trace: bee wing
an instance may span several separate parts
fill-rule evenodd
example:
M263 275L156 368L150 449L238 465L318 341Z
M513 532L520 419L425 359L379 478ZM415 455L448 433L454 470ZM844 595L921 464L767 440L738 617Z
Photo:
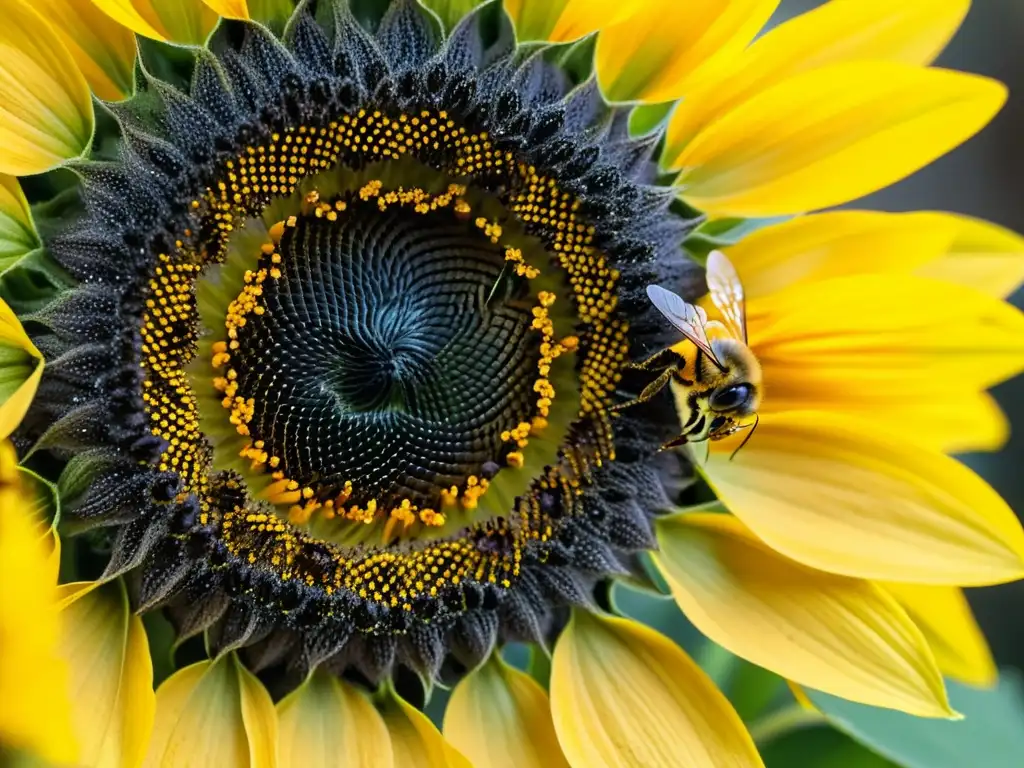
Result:
M649 285L647 289L647 293L652 303L672 324L680 332L706 354L719 368L723 368L711 347L705 327L707 323L707 316L703 309L690 304L673 292L656 285Z
M726 326L732 336L746 343L747 339L745 296L743 286L733 265L722 252L716 250L709 254L706 267L706 277L712 301L722 314Z

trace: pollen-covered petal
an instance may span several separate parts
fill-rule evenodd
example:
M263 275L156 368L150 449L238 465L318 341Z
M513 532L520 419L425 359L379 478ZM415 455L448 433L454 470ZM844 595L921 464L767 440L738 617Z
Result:
M68 50L74 58L93 92L101 99L114 102L128 97L134 91L134 71L136 52L136 40L131 30L117 22L88 0L53 0L47 6L47 18L58 33Z
M985 585L1024 577L1024 532L1010 508L987 483L961 463L891 432L825 411L764 413L753 437L729 460L739 441L732 439L715 442L709 460L699 467L723 503L761 539L786 556L820 570L867 579L943 585Z
M850 201L900 180L961 144L986 125L1006 101L1006 87L991 79L961 73L888 62L856 62L824 67L787 79L736 107L708 126L684 150L674 165L683 169L678 181L688 202L708 214L759 217L810 211Z
M89 88L72 55L40 14L23 0L13 0L4 7L4 23L0 29L0 46L6 51L0 63L0 91L5 95L0 102L0 173L15 175L31 175L51 169L68 159L79 157L87 150L92 137L94 116Z
M78 751L71 725L67 667L58 650L60 635L56 586L45 540L39 536L38 520L28 512L18 478L17 458L13 445L6 441L0 443L0 701L6 702L0 709L0 743L36 752L39 757L57 764L75 763Z
M277 708L280 726L279 765L283 768L325 768L341 765L357 768L371 768L392 763L391 739L384 721L367 696L350 684L324 671L317 670L301 686L279 702Z
M0 300L0 439L6 439L19 425L31 403L41 378L43 367L43 357L26 334L16 315L6 303Z
M872 409L880 409L877 419L884 421L910 400L929 401L948 399L955 408L957 393L976 393L1018 374L1024 367L1024 313L1000 299L948 283L912 275L862 275L801 284L748 304L751 343L770 385L762 410L813 409L843 410L848 407L869 416ZM911 433L913 428L899 419L900 428Z
M454 690L446 711L444 723L444 736L477 768L534 768L568 766L556 736L547 694L530 676L506 664L495 654L491 659L461 681Z
M262 685L231 653L216 660L199 662L181 669L161 684L156 693L156 717L154 730L144 765L150 768L173 768L177 766L192 768L235 766L253 768L269 768L276 765L277 719L271 698Z
M441 734L427 716L391 691L382 705L381 713L389 733L394 765L412 768L471 768L471 764Z
M998 672L985 638L961 589L954 587L885 583L883 587L901 604L923 633L930 645L940 669L946 676L968 684L987 687L996 684Z
M892 61L923 65L931 63L959 27L970 6L970 0L907 0L897 3L886 0L832 0L775 28L753 43L747 51L730 63L720 76L691 90L675 110L668 126L662 163L672 168L686 144L718 117L771 86L797 74L833 64L856 61Z
M795 682L854 701L928 717L947 717L951 715L942 677L924 636L894 599L870 582L815 570L780 555L758 539L733 516L717 514L680 514L656 520L659 549L654 557L680 608L703 634L735 654Z
M929 213L894 214L872 211L836 211L799 217L756 231L724 251L739 273L749 300L780 291L800 282L823 280L844 275L879 273L906 273L940 257L949 248L958 230L957 223Z
M686 94L689 88L715 72L741 52L764 26L779 4L779 0L700 0L682 3L677 0L648 0L626 19L603 28L598 39L595 62L596 71L603 91L610 100L655 102L672 100Z
M61 653L71 672L70 694L74 732L80 748L81 764L100 768L131 768L141 765L152 729L156 703L153 688L153 672L146 633L140 617L131 611L124 586L119 580L103 584L66 585L61 592L67 596L61 614Z
M35 228L30 209L17 177L0 174L0 273L4 272L26 255L40 246L40 240Z
M763 765L751 739L736 712L703 671L673 641L638 623L626 619L600 616L577 610L555 646L551 681L551 701L556 733L570 764L592 768L638 768L680 766L691 768L746 768Z
M203 0L203 2L221 16L228 18L241 19L250 19L248 6L246 0Z
M933 213L934 218L956 224L958 231L946 254L937 260L921 267L917 272L922 275L956 283L999 297L1010 296L1024 281L1024 237L1001 226L982 220L951 213Z

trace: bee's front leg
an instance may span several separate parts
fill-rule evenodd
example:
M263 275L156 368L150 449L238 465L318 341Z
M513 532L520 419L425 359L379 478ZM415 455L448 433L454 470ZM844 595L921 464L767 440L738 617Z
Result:
M689 442L688 436L684 434L680 434L680 435L662 444L661 450L667 450L685 445Z
M622 404L612 407L611 411L618 411L629 407L647 402L665 387L678 370L677 366L673 364L659 375L656 379L646 386L639 396L632 400Z

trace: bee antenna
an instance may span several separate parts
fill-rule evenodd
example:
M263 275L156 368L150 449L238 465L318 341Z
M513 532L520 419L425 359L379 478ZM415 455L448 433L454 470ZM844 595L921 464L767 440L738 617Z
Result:
M759 414L755 414L755 422L750 429L750 430L741 443L732 453L729 460L732 461L736 455L747 443L752 436L759 423Z

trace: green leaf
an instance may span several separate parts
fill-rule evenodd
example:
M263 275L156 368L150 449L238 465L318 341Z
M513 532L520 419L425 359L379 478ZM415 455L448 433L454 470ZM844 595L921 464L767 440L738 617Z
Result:
M737 658L728 678L722 685L722 689L744 722L749 722L784 703L793 701L784 680L776 674L742 659Z
M806 691L813 704L823 712L836 727L903 768L963 768L968 765L989 768L1019 768L1024 762L1024 695L1018 675L1005 673L995 690L980 690L947 680L951 707L965 716L961 722L915 718L904 714L853 703L812 690Z
M828 727L814 727L788 733L759 748L766 768L895 768L895 764L865 748L844 734Z

